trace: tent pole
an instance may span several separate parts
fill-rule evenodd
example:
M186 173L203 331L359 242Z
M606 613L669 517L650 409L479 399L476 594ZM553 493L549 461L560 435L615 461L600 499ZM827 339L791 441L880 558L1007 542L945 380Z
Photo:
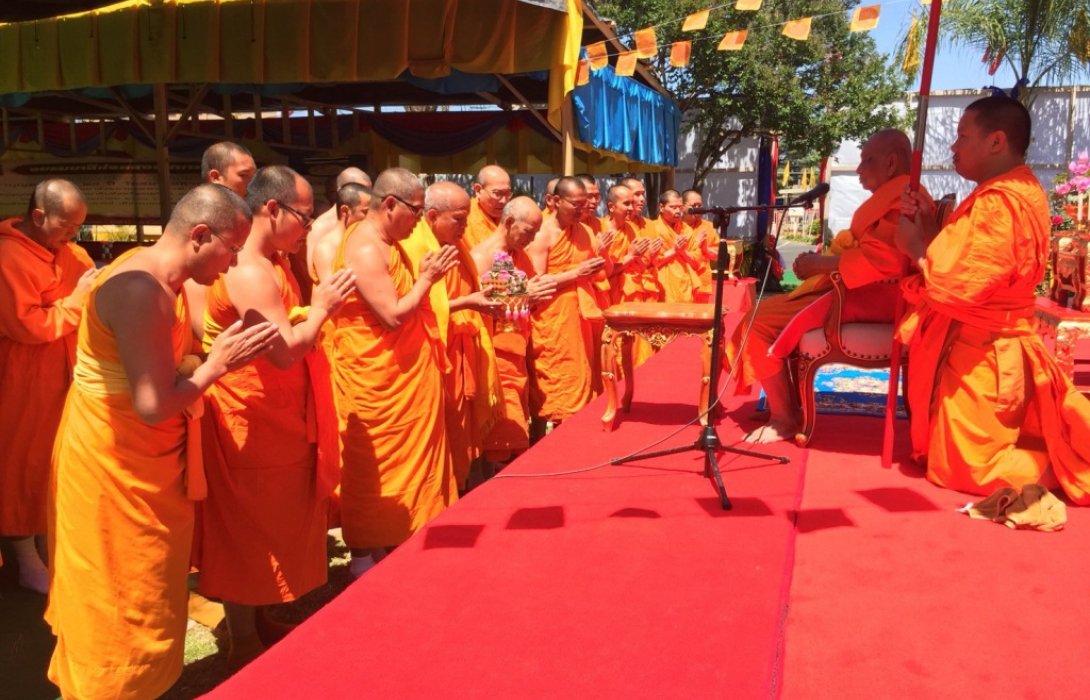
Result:
M167 146L168 123L167 100L167 89L164 83L154 84L155 138L158 176L159 184L160 220L164 227L169 216L172 202L169 163L169 152Z
M575 171L574 154L574 138L573 136L574 124L571 99L568 95L563 102L561 113L561 123L563 158L563 175L568 176L574 175Z

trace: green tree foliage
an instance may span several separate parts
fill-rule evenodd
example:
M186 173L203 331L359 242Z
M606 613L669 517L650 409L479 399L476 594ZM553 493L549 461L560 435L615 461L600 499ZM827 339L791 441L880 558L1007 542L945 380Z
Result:
M907 82L898 69L889 65L866 32L849 33L849 10L858 4L857 0L813 0L766 2L759 12L737 12L729 5L708 0L618 0L593 3L601 16L616 21L619 33L632 46L631 32L654 24L660 48L659 56L649 60L667 88L674 94L687 120L698 132L694 186L699 187L717 162L744 137L770 133L781 136L781 152L796 161L815 160L830 155L845 139L862 138L880 128L901 124L892 103L903 100ZM782 21L813 15L811 36L805 43L782 36ZM683 39L692 39L692 59L686 68L669 66L669 44ZM687 14L716 5L705 30L682 34L680 25ZM716 50L724 32L749 28L749 35L742 50L734 52Z

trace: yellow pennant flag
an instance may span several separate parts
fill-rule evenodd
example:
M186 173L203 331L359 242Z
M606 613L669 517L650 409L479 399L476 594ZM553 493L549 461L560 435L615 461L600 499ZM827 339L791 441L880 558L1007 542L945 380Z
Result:
M705 28L709 19L710 9L706 9L688 15L683 24L682 29L683 32L697 31Z
M756 11L760 9L763 0L737 0L735 7L736 10L743 11Z
M783 174L781 182L781 187L787 187L790 177L790 162L786 160L784 167Z
M738 51L742 49L748 34L748 30L739 30L726 33L717 48L720 51Z
M670 64L674 67L684 67L690 62L692 41L686 40L682 41L674 42L671 47L670 58Z
M902 72L911 77L915 76L916 69L920 63L920 24L919 17L914 14L908 31L904 57L902 63Z
M850 31L854 32L869 31L877 27L879 18L880 5L872 5L868 6L858 7L854 10L850 25Z
M590 77L590 61L586 59L581 59L577 65L575 82L576 86L586 85L589 81Z
M800 18L802 19L791 20L786 23L782 32L783 35L789 38L805 42L808 38L811 30L812 17Z
M636 46L636 55L640 58L650 58L656 55L658 51L656 35L653 26L648 28L637 30L634 35Z
M607 50L604 42L597 42L586 47L587 56L590 62L590 67L596 71L608 65L608 61Z
M928 6L932 4L932 0L920 0L921 4L921 5Z
M637 56L636 51L625 51L618 55L614 69L617 76L630 76L634 75L637 61Z

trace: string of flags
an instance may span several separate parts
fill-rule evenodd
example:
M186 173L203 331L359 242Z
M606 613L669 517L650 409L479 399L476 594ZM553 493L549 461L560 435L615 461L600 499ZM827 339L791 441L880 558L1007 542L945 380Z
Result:
M655 28L661 24L636 30L632 35L634 47L610 55L604 40L583 47L587 56L579 61L576 72L576 85L583 85L589 82L591 71L597 71L608 65L610 56L615 56L614 71L619 76L633 76L639 60L658 56L659 48ZM849 26L851 32L871 31L878 26L881 8L879 3L853 8ZM804 41L809 39L814 19L841 13L837 12L793 19L767 26L782 26L781 34L793 40ZM668 60L670 67L681 68L687 66L691 58L693 39L673 41L669 46ZM687 14L682 22L681 31L687 33L700 31L706 28L712 11L729 5L729 3ZM742 51L749 34L749 28L725 32L717 47L719 51ZM734 10L754 13L761 8L763 0L735 0ZM908 49L904 60L906 73L911 67L912 56L918 55L918 46L914 53L912 47L914 33L910 28ZM930 5L932 0L917 0L922 5ZM914 15L913 22L919 21Z

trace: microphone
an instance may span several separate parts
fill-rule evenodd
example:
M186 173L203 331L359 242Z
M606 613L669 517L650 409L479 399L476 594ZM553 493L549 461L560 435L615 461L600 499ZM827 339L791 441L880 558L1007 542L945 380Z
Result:
M801 194L789 201L786 205L788 207L803 205L809 206L816 199L828 193L831 186L827 183L821 183L806 192Z

